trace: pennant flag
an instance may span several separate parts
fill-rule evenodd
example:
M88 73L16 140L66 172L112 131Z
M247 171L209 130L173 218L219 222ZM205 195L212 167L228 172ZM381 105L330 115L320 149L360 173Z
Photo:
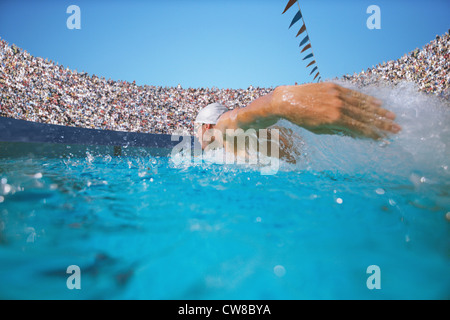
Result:
M296 2L298 6L298 10L291 22L288 28L290 28L302 18L303 23L302 26L298 32L296 36L297 37L306 31L306 35L299 44L299 48L300 47L304 46L300 53L302 53L311 48L311 52L303 58L303 61L314 57L314 53L306 26L300 7L298 0L289 0L282 14L289 10ZM310 75L317 71L315 75L313 80L318 79L317 81L321 81L320 73L316 64L310 73ZM317 63L314 58L307 66L307 68Z
M303 58L303 60L309 59L309 58L313 57L313 54L312 53L308 55Z
M314 59L313 61L308 64L306 68L307 68L316 62Z
M289 27L290 28L299 20L302 18L302 15L300 11L298 11L296 15L294 17Z
M311 48L311 44L309 44L305 46L301 52L302 53L308 49Z
M301 42L299 45L299 47L303 46L309 39L309 38L308 34Z
M297 0L290 0L286 7L285 8L282 14L284 14L292 5L296 3Z
M299 31L296 36L297 37L306 30L306 27L304 23L303 25Z

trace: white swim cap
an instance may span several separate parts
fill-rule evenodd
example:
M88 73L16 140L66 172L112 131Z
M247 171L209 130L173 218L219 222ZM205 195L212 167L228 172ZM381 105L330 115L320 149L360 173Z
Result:
M210 124L216 124L218 120L221 115L229 110L227 107L219 103L213 103L208 105L199 112L195 120L195 123Z

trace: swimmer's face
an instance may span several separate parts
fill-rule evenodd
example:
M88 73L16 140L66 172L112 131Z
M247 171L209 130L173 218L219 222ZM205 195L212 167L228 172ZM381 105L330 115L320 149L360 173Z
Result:
M210 124L196 124L194 129L195 135L201 145L203 151L212 141L213 141L214 137L211 137L207 132L206 136L205 134L208 130L213 128L214 126Z

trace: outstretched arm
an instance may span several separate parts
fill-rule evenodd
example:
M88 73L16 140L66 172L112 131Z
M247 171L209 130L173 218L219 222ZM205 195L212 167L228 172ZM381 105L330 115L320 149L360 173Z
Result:
M375 139L379 139L390 133L398 133L402 128L394 122L395 114L381 107L382 102L373 97L343 87L333 83L320 83L316 84L308 84L297 86L279 86L271 93L255 100L247 107L230 111L221 116L215 128L223 132L227 129L259 129L266 128L274 124L280 119L285 119L316 134L334 134L338 133L355 137L365 137Z

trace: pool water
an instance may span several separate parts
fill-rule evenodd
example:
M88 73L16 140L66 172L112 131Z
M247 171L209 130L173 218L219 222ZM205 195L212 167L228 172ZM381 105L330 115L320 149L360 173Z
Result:
M150 156L118 157L88 152L84 157L38 158L0 158L0 298L41 299L450 299L449 253L450 211L450 134L448 102L418 94L410 84L394 88L368 87L364 91L383 99L396 114L403 132L385 142L373 142L335 136L317 136L286 123L280 124L293 128L304 139L303 156L297 164L282 163L276 175L262 175L260 166L202 163L175 163L171 157ZM81 289L67 289L68 270L71 265L79 266ZM368 288L368 266L379 266L378 289Z

